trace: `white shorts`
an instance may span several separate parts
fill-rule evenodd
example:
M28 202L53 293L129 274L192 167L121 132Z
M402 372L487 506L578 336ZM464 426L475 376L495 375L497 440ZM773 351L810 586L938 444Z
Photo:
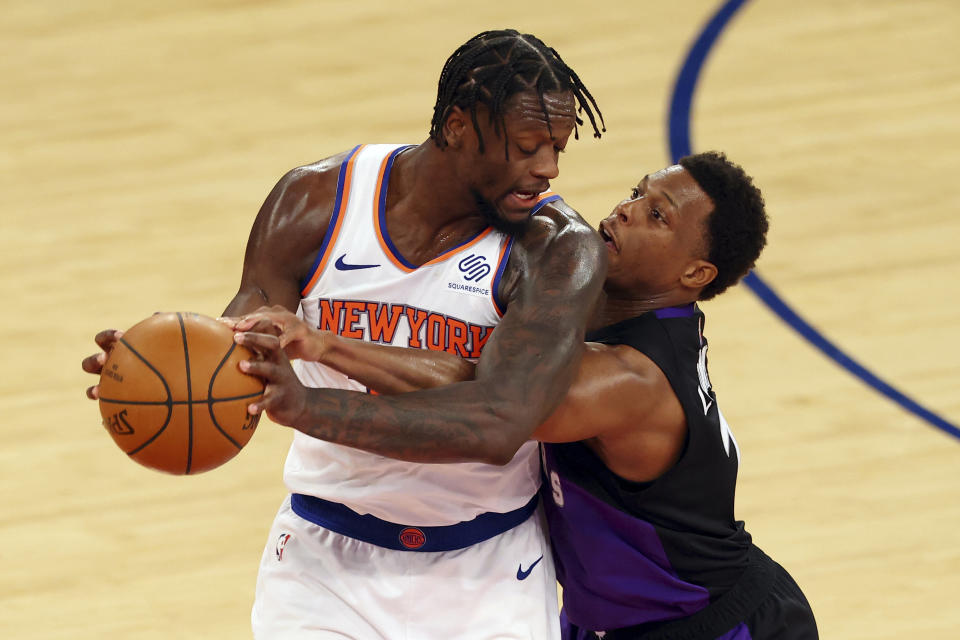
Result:
M271 529L261 561L251 619L256 640L311 638L415 640L472 640L515 639L555 640L560 638L557 592L554 568L541 509L516 527L460 550L425 552L390 549L336 533L298 516L292 509L289 495L282 505Z

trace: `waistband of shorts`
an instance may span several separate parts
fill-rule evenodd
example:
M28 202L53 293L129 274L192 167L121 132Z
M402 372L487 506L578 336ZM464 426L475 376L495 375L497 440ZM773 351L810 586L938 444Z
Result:
M537 508L539 495L535 494L527 504L515 510L504 513L489 512L480 514L472 520L446 526L423 526L393 523L368 514L359 514L344 505L311 496L296 493L291 495L291 507L297 515L313 523L345 536L393 550L423 552L449 551L468 547L498 535L515 527L527 520Z
M769 594L778 572L778 565L754 544L748 550L746 569L741 576L729 590L705 608L681 619L654 623L647 623L631 627L609 630L604 635L596 634L606 640L690 640L704 638L717 638L745 620L755 610Z

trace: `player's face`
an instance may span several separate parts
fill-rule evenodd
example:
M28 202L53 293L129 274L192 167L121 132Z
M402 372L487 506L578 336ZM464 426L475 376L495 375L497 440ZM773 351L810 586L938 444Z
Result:
M608 291L648 296L667 292L677 287L683 275L694 265L704 261L707 251L705 236L707 219L713 209L713 202L683 167L675 165L644 177L616 207L610 215L600 223L599 230L608 247L609 265L605 286Z
M571 92L545 93L542 106L536 91L529 91L515 95L507 103L504 116L506 139L503 131L497 132L489 120L488 110L478 107L478 121L483 137L484 151L480 154L478 141L473 137L469 162L471 191L488 216L512 226L526 223L537 200L537 195L548 189L551 181L559 175L559 156L566 146L575 126L575 102Z

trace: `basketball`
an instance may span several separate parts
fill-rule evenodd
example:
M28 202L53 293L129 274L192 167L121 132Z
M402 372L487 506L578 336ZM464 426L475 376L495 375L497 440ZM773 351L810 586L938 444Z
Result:
M252 356L249 350L233 342L233 330L212 318L194 313L172 312L155 314L130 328L111 350L101 372L99 402L103 425L119 448L137 463L155 470L178 475L197 474L216 468L236 456L254 434L259 417L247 413L247 405L262 396L264 385L260 379L241 373L237 363Z

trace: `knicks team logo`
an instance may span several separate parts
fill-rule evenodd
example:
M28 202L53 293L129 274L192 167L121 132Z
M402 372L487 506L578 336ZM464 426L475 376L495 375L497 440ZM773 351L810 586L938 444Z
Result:
M277 539L275 552L277 561L281 561L283 557L284 550L287 543L291 537L291 534L281 533Z
M411 527L407 527L402 530L399 535L400 542L405 548L413 550L418 549L424 545L426 541L426 537L423 531L417 528Z

